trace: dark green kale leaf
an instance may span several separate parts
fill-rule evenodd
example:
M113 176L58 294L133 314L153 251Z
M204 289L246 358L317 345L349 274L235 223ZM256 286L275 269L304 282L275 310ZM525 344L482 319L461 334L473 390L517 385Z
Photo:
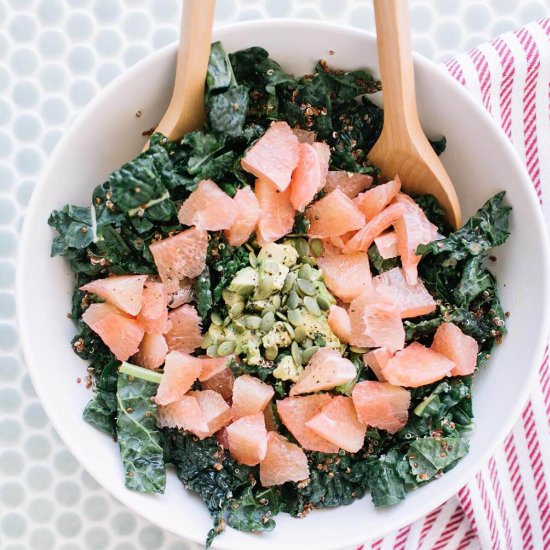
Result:
M125 485L128 489L148 493L164 493L166 481L166 475L163 450L160 443L160 433L157 427L157 406L151 399L156 393L158 384L119 373L116 396L118 413L116 431L125 473Z
M372 500L375 507L387 506L395 504L404 499L407 493L415 484L410 472L410 467L405 454L395 448L378 457L372 457L366 461L367 479L368 487L370 491Z
M218 135L236 137L241 135L246 118L248 107L249 98L248 93L248 88L244 86L235 86L230 88L226 91L215 95L207 100L207 109L208 123L211 130Z
M98 238L96 230L95 221L90 207L85 208L75 206L67 205L61 210L53 211L48 220L48 224L58 231L59 235L55 236L52 243L51 256L64 255L68 253L70 249L84 249Z
M310 226L310 222L304 213L298 213L295 218L295 222L292 231L293 234L298 235L307 235L308 230Z
M211 286L210 270L206 265L204 270L196 279L194 284L195 290L195 297L197 308L197 310L203 321L207 318L212 308L213 302Z
M235 84L235 80L229 58L219 41L212 43L211 48L207 72L206 83L206 93L211 94L217 91L226 91L230 86Z
M384 272L400 266L400 261L399 257L391 258L387 259L383 259L378 250L377 246L374 243L369 249L367 254L369 258L370 264L375 270L377 275Z
M438 227L438 232L445 236L451 232L451 228L445 217L445 213L433 195L415 195L413 197L416 203L421 207L429 221Z

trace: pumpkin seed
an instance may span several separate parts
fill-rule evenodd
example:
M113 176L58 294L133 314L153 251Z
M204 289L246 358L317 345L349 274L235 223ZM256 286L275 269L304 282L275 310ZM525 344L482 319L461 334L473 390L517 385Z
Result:
M298 278L297 281L297 285L300 292L307 296L315 296L315 289L311 282L310 281L306 279Z
M275 311L275 316L281 320L283 321L287 321L287 317L282 312L278 311L276 313Z
M244 323L247 328L252 330L256 330L260 328L261 322L262 321L261 317L253 315L249 315L244 318Z
M294 241L294 246L300 257L307 257L309 254L309 246L307 242L304 238L299 238Z
M329 310L331 305L329 301L328 301L326 297L319 295L316 298L317 303L321 310L325 311Z
M272 304L276 311L277 310L281 307L281 297L277 294L272 297Z
M235 320L232 325L235 332L235 333L239 334L243 334L244 333L246 329L244 325L241 321L242 320Z
M308 364L314 354L318 351L319 347L317 346L312 346L302 351L301 355L303 364Z
M231 354L235 351L236 347L236 343L232 341L225 341L218 346L218 348L217 352L218 356L226 356Z
M302 319L300 313L297 309L291 309L293 310L289 310L287 317L288 317L288 321L295 327L299 326L302 322Z
M299 296L295 290L291 290L288 294L287 305L289 309L295 309L299 306L300 300Z
M307 295L304 299L304 304L307 310L313 315L317 317L321 316L322 313L320 308L317 302L317 300Z
M210 318L211 316L211 322L216 325L218 326L222 326L223 322L223 320L219 314L215 312L212 312Z
M306 349L312 346L313 346L313 340L309 339L311 338L306 338L303 343L303 348ZM307 335L307 332L306 333Z
M291 339L294 339L295 337L295 333L293 328L291 324L287 322L284 322L283 324Z
M231 319L228 315L223 321L223 322L222 326L224 327L228 326L231 322Z
M282 288L281 291L283 294L287 294L292 288L297 278L295 273L291 272L289 272L286 277Z
M354 346L350 346L349 349L352 352L359 354L363 354L367 352L368 352L369 348L366 348Z
M211 335L207 333L203 338L201 344L201 348L205 350L213 344L213 340Z
M307 334L305 328L301 325L295 327L294 332L294 337L295 341L301 344L302 343L306 340L307 336Z
M229 311L229 313L230 317L235 318L241 315L244 309L244 303L240 302L238 302L232 305Z
M268 311L262 318L260 325L260 330L265 333L269 332L273 326L275 322L275 316L272 311Z
M322 255L324 251L324 247L322 242L320 239L316 238L311 240L309 244L311 251L315 257L318 257Z
M291 355L293 360L297 367L302 365L302 355L299 347L297 343L298 342L293 341L291 347Z
M288 299L288 295L283 295L281 302L281 304L284 308L285 307Z
M252 267L255 268L257 267L258 263L256 255L254 252L255 251L250 251L249 256L249 262Z
M278 347L275 345L271 346L270 346L265 349L265 356L267 360L273 361L275 360L278 354Z
M258 299L262 300L268 298L272 293L274 288L274 284L273 277L269 275L265 275L259 280L258 293Z
M218 345L214 344L207 348L206 352L209 357L216 357L218 352Z
M310 265L308 264L303 264L300 268L298 272L298 277L311 281L313 279L312 274L312 269Z

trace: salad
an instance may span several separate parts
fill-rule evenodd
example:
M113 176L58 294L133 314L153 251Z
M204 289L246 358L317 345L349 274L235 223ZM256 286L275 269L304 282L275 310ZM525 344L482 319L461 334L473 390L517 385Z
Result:
M301 518L316 508L347 505L369 492L375 506L390 506L453 467L468 451L467 432L473 428L472 377L506 333L506 316L499 300L496 279L485 265L489 250L507 241L509 209L502 193L490 198L462 228L452 233L434 197L406 195L398 178L386 182L366 156L381 132L383 112L368 97L380 89L380 83L364 70L342 72L318 62L313 74L298 78L285 72L262 48L254 47L227 55L219 42L212 45L205 92L206 125L175 142L153 133L147 150L115 172L93 191L91 207L67 206L52 213L48 222L56 231L51 256L64 255L76 277L70 315L79 330L71 343L76 354L88 361L89 383L95 393L83 412L84 420L117 440L127 489L162 494L169 464L186 487L202 497L214 521L207 544L227 526L246 531L272 531L279 511ZM444 138L432 144L439 153L445 149Z

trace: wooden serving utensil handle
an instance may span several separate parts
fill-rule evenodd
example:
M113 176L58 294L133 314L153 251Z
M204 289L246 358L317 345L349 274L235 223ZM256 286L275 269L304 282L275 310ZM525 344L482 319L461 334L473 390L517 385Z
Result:
M205 120L204 90L211 45L212 28L215 9L215 0L184 0L181 26L180 43L177 56L177 63L173 94L169 106L156 131L173 140L181 138L185 133L200 128Z

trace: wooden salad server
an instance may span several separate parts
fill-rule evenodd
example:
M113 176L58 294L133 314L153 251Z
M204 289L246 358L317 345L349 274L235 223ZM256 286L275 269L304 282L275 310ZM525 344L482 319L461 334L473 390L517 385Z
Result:
M384 103L384 119L382 133L369 154L369 159L382 170L383 175L392 180L398 174L401 180L404 190L410 193L434 195L445 211L449 222L457 229L461 224L461 216L460 205L453 185L446 171L422 130L418 117L415 90L414 72L407 0L373 0L377 35L377 44Z

